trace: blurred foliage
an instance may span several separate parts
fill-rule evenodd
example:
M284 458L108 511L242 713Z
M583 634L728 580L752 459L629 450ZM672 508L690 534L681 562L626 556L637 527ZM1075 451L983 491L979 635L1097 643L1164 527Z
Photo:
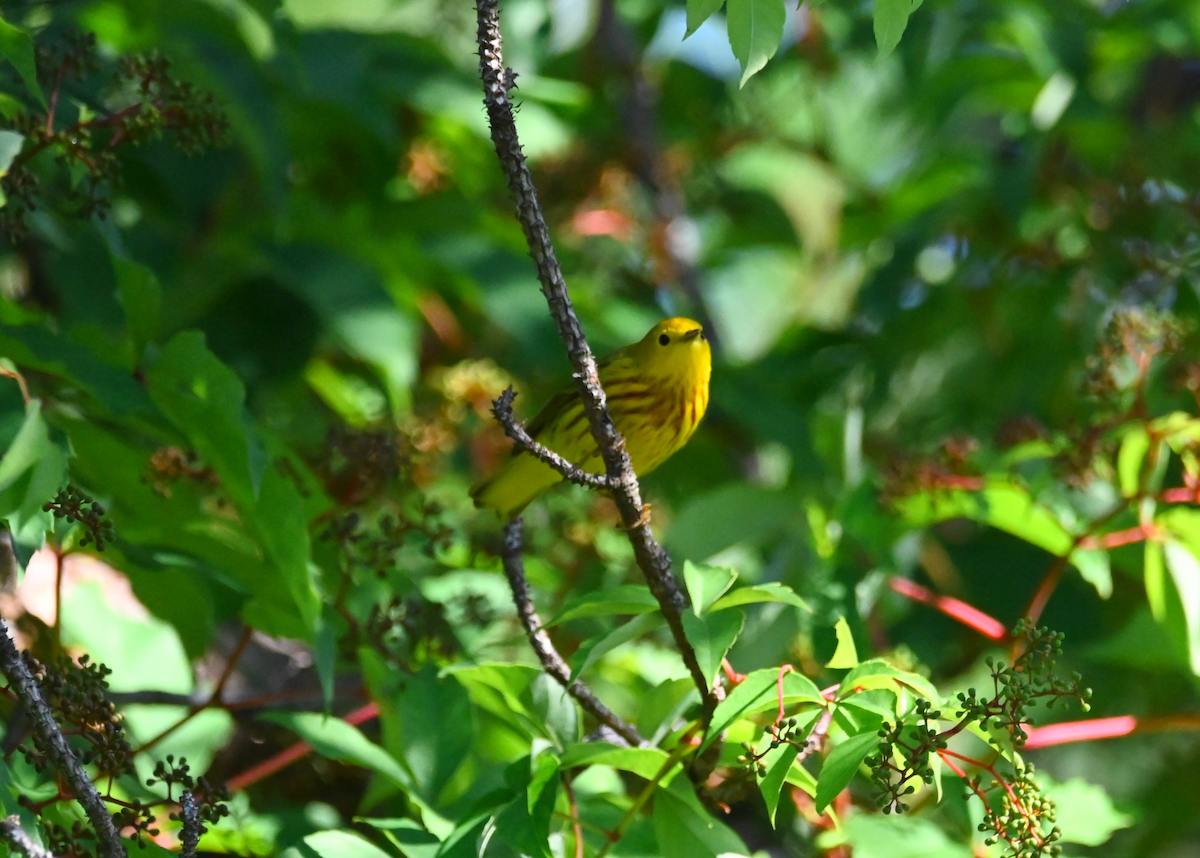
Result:
M635 341L664 314L703 319L717 348L709 414L688 446L644 481L656 525L695 601L688 627L727 692L708 736L695 735L696 693L644 587L610 501L572 486L554 490L527 510L529 582L555 644L594 691L649 740L636 750L594 741L596 727L539 667L522 636L498 558L498 521L473 509L466 490L508 453L489 401L512 382L532 414L568 373L488 138L476 68L473 5L445 0L82 0L6 3L0 20L0 512L20 569L42 547L69 561L95 554L122 574L145 610L132 610L95 581L64 589L52 628L31 614L6 617L59 683L103 661L112 702L93 707L121 730L119 764L93 766L117 800L163 806L179 759L233 793L225 815L214 812L200 849L233 854L459 856L973 855L1032 854L1174 856L1200 849L1200 511L1200 226L1200 16L1183 0L954 0L788 3L777 0L508 0L503 7L506 60L518 73L517 120L579 314L598 353ZM64 853L88 848L72 827L84 817L22 753L0 764L0 806ZM1032 612L1062 652L1027 675L1021 637L1004 633ZM721 757L709 788L695 791L678 762L713 744ZM1077 671L1093 708L1046 707ZM315 752L279 771L258 767L302 738ZM1070 722L1116 717L1110 739L1086 741ZM6 752L28 738L5 692ZM151 849L177 847L177 824L161 813ZM819 723L829 741L800 757ZM910 594L952 596L936 611Z

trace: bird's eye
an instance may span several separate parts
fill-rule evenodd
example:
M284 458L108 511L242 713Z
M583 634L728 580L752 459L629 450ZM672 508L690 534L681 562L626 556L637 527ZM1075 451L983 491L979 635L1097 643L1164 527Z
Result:
M664 333L660 335L659 339L659 343L664 346L668 345L670 341L669 335Z

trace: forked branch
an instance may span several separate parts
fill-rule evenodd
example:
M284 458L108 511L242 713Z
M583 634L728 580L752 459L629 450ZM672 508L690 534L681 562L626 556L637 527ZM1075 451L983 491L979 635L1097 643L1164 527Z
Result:
M704 702L704 722L706 726L717 701L683 629L682 614L688 604L672 573L670 559L652 533L640 493L640 487L622 438L610 416L596 361L576 316L517 133L509 93L514 85L515 73L504 66L499 18L499 0L478 0L477 9L481 80L492 139L515 203L517 219L522 226L543 292L571 362L585 414L605 464L609 487L632 545L636 559L672 633L675 642Z

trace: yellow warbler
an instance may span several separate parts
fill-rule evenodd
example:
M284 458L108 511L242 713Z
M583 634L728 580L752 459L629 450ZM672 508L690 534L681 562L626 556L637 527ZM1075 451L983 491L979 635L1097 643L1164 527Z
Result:
M599 363L599 374L616 428L624 435L634 471L640 476L652 470L685 445L706 411L711 369L711 350L699 324L687 318L672 318L655 325L641 341L625 347ZM526 428L532 438L590 473L604 474L605 467L574 384L553 397ZM506 519L516 515L537 496L563 478L557 472L525 451L519 451L491 477L471 489L476 506L493 510Z

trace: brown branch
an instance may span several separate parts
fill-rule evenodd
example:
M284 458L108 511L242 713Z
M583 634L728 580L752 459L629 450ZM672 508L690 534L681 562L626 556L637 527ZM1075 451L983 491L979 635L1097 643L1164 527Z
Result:
M538 442L529 435L524 426L515 419L512 406L516 393L510 385L493 403L493 415L504 430L506 435L519 447L555 470L567 480L576 484L598 489L609 489L612 485L608 476L591 474Z
M30 835L21 827L20 818L15 814L0 821L0 839L7 843L11 852L16 852L28 858L55 858L52 852L34 842Z
M570 667L557 651L541 623L529 593L522 557L523 537L523 520L519 516L505 525L502 552L503 565L510 585L518 615L532 647L547 674L560 683L582 708L603 724L608 726L634 748L645 743L636 728L614 713L588 688L578 678L572 683Z
M126 850L103 799L85 771L79 759L71 749L24 658L9 635L7 625L0 618L0 667L24 705L33 723L33 727L44 748L69 783L76 799L84 809L97 835L99 854L105 858L126 858Z
M508 93L514 84L515 73L503 65L498 0L477 0L480 71L492 140L515 202L517 219L522 226L545 298L570 358L585 414L605 465L610 489L631 542L638 565L658 603L682 657L703 699L703 724L707 726L717 701L683 629L682 614L688 604L672 573L670 558L651 532L648 513L641 500L640 487L621 436L612 421L594 357L573 307L519 140Z

